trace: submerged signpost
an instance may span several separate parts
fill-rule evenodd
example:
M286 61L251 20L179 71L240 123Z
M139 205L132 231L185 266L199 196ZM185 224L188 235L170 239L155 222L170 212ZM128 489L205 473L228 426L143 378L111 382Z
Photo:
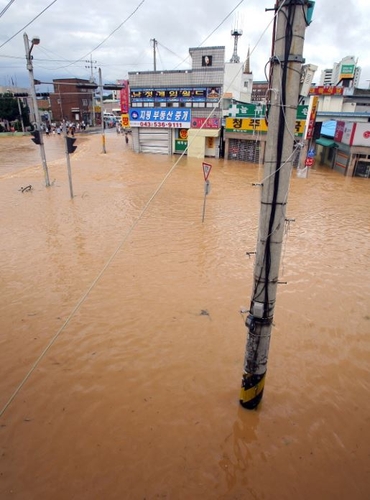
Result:
M210 181L208 179L212 166L211 164L204 162L202 164L205 184L204 182L204 201L203 205L202 222L204 222L206 203L206 198L209 193L210 193L211 187Z
M305 30L310 21L314 3L308 0L277 0L275 7L274 51L270 62L271 66L269 124L267 139L263 179L261 186L261 201L259 226L252 295L249 313L246 320L248 333L239 403L247 409L256 409L262 398L266 376L268 355L279 277L279 271L286 218L286 210L293 157L294 133L295 124L303 60L302 56Z

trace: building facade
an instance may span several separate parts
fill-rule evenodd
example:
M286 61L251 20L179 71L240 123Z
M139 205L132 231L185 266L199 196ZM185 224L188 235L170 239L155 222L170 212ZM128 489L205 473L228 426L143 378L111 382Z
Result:
M223 93L225 60L225 47L221 46L190 48L189 53L192 59L192 66L190 70L129 72L129 103L128 116L122 115L124 125L131 127L133 148L137 152L147 152L167 154L180 154L186 151L187 155L193 157L219 157L222 140L221 134L222 116L221 98Z
M95 113L97 110L94 106L94 90L78 88L78 84L90 84L88 80L76 78L68 78L64 79L53 79L54 93L50 93L50 102L51 106L52 120L56 122L61 122L64 120L71 122L78 122L83 121L87 124L93 125L95 120ZM100 112L100 106L98 111Z
M354 56L347 56L338 63L334 63L333 68L326 69L322 71L319 83L319 85L323 86L327 86L331 85L336 86L340 84L344 87L354 87L358 88L359 86L361 72L361 68L357 65L357 61Z

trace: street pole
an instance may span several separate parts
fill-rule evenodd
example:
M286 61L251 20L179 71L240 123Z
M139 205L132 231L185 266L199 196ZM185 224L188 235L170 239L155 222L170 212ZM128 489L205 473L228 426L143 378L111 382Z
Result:
M102 141L102 153L106 154L105 139L104 117L103 116L103 90L102 75L101 68L99 68L99 89L101 101L101 121Z
M306 18L308 0L276 0L275 8L276 16L276 25L273 55L271 62L272 75L269 86L270 98L270 107L268 117L269 125L264 166L264 178L261 184L261 201L259 227L251 303L246 322L248 332L240 397L240 404L247 409L255 409L262 399L265 382L269 348L279 276L279 271L286 217L286 209L292 166L295 124L300 85L303 47L306 24Z
M23 119L22 110L20 102L20 98L18 97L17 96L17 101L18 107L20 118L22 130L23 133L25 133L24 121Z
M70 194L70 198L73 199L74 195L73 191L72 176L71 170L70 157L68 149L68 145L67 138L68 138L67 131L66 123L64 121L62 127L64 140L65 148L65 153L67 166L67 170L69 185Z
M157 43L158 43L156 39L155 38L150 40L153 42L153 62L154 72L156 72L156 51Z
M25 32L23 36L26 54L27 65L27 69L29 73L30 85L32 99L33 103L36 126L40 134L40 153L44 172L45 182L46 187L50 187L50 183L47 164L43 139L43 132L41 126L41 121L38 106L34 80L32 58L31 54L33 46L39 44L40 40L39 38L35 37L32 39L32 43L30 48L28 36Z

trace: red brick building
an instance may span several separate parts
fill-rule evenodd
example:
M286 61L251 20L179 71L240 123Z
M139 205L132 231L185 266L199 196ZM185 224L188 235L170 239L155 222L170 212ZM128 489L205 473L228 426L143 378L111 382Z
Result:
M83 122L92 125L95 117L95 109L93 109L93 98L94 94L92 90L78 88L76 84L89 84L88 80L76 78L68 78L64 79L53 79L54 93L50 93L50 100L52 115L52 121L59 122L64 119L73 122Z

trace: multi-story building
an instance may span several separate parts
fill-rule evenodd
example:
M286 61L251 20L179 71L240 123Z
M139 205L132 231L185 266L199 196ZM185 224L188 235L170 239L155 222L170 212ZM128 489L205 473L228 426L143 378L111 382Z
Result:
M267 95L269 84L267 81L254 81L253 84L251 98L251 102L256 103L265 103L267 99Z
M192 65L191 70L129 72L129 111L127 119L132 130L133 147L136 152L150 152L167 154L187 152L188 156L202 158L206 156L211 157L219 157L222 140L221 136L222 114L221 98L223 94L224 84L225 56L225 47L221 46L190 48L189 53L192 59Z
M357 61L354 56L346 56L338 63L334 63L333 68L322 70L319 85L324 86L335 85L333 86L341 85L344 87L354 87L358 88L360 79L361 72L361 68L357 65Z
M50 99L52 114L52 120L57 121L62 121L64 120L74 122L83 121L87 124L93 125L96 110L94 107L94 94L95 90L84 88L79 88L77 84L90 84L89 80L74 78L67 78L63 79L53 79L54 93L50 93Z

